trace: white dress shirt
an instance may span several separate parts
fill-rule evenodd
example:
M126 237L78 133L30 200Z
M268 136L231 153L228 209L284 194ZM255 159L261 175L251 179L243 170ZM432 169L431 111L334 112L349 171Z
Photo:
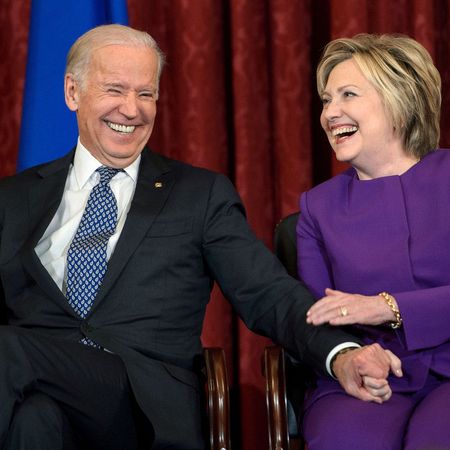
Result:
M35 248L36 253L40 260L62 292L66 292L66 265L68 249L77 230L92 188L99 182L100 176L96 171L102 164L92 156L88 150L78 141L73 163L69 169L61 202L51 222ZM140 161L140 155L132 164L114 176L110 182L110 186L116 198L118 210L118 220L115 233L110 237L107 247L107 257L108 261L113 252L123 228L135 190Z

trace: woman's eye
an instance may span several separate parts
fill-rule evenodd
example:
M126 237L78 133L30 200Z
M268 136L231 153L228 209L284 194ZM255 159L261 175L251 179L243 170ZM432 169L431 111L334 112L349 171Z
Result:
M329 103L330 101L330 99L325 97L322 97L321 100L322 104L325 105Z
M352 97L356 95L356 94L350 91L346 91L345 93L344 91L344 97Z

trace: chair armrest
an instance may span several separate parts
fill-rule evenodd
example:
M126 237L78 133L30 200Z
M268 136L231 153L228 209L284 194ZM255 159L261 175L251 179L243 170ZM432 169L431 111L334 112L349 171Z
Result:
M266 402L268 423L269 439L269 450L284 450L289 449L289 439L287 409L286 384L284 351L282 347L278 346L271 346L265 348L263 356L263 372L266 383Z
M204 348L203 352L207 376L207 383L206 392L208 407L208 413L210 440L211 450L231 450L230 425L230 410L228 381L226 364L224 351L220 348Z

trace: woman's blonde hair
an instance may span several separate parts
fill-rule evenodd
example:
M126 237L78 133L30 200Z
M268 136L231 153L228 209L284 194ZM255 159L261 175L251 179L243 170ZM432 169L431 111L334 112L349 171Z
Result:
M324 91L330 74L334 67L344 61L352 58L366 77L378 91L391 118L395 129L400 132L406 151L419 158L438 147L440 131L441 87L441 77L433 62L431 56L423 46L413 39L405 36L360 34L350 38L336 39L327 44L317 70L317 88L320 96Z
M158 59L158 84L166 58L156 42L148 33L134 29L130 27L117 24L99 26L90 30L79 37L71 47L67 56L66 67L65 73L71 73L76 81L79 83L81 88L84 87L91 56L95 50L109 45L121 45L137 47L144 47L152 49L156 52Z

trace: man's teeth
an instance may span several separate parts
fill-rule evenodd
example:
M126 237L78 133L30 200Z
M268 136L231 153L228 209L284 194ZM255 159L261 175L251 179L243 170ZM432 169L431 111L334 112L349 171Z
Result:
M332 130L332 136L337 137L335 136L339 136L343 134L347 134L356 132L358 129L358 127L354 126L350 126L348 127L343 127Z
M115 131L125 133L131 133L135 130L135 126L129 126L118 124L113 123L111 122L107 122L107 125L112 129Z

